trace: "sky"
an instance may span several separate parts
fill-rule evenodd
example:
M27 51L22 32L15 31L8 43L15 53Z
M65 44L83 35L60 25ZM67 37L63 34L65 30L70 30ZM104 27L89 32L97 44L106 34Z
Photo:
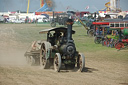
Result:
M80 11L87 11L94 12L102 9L105 8L105 3L110 1L108 0L53 0L54 4L54 10L57 11L66 11L68 6L69 9L67 10ZM14 11L19 10L23 11L27 11L27 6L28 0L0 0L0 12ZM34 12L40 8L40 0L30 0L30 7L29 12ZM127 10L128 12L128 8L127 6L128 0L120 0L120 5L122 9L122 10L126 11ZM89 7L89 9L85 9L88 5Z

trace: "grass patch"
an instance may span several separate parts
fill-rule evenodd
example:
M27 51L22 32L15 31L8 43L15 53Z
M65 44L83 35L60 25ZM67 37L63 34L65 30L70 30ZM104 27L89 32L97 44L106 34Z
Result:
M73 27L73 30L77 31L76 32L73 36L74 41L77 49L79 52L88 53L86 52L91 53L92 53L92 54L97 52L98 54L94 56L96 56L100 55L101 52L103 56L104 57L108 57L112 59L124 60L128 60L127 51L128 53L127 49L126 51L120 51L118 52L115 48L111 48L104 46L103 46L100 44L96 44L94 43L94 39L93 37L89 37L88 38L87 33L84 27L80 26L79 26L75 24ZM30 45L30 42L38 40L46 40L46 34L39 34L39 31L43 29L51 28L49 24L35 25L37 24L22 24L25 26L16 26L12 29L14 29L16 34L15 36L17 41L20 42L25 43L29 43ZM58 25L57 27L59 27Z

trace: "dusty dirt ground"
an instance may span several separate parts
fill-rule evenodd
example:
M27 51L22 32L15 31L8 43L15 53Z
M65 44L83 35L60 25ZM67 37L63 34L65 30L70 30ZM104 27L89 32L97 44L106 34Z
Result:
M14 28L13 30L14 27L21 28L23 25L17 24L18 25L12 24L0 24L0 85L128 85L128 63L127 61L113 60L108 58L110 57L104 57L104 53L106 53L102 51L93 53L89 52L86 52L84 53L86 57L86 66L83 73L80 72L76 70L78 69L70 70L63 70L59 73L54 72L54 70L52 69L44 70L42 69L38 66L34 66L32 67L27 65L26 62L24 55L25 52L28 44L19 42L16 41L15 36L16 34ZM30 25L24 25L25 26L32 26ZM95 56L99 56L98 58Z

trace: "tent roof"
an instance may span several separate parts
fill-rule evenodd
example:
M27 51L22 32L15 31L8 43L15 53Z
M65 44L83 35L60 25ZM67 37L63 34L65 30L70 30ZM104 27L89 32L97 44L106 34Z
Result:
M46 3L42 6L44 7L42 7L35 12L43 12L48 11L52 11L52 7L48 7L47 3Z

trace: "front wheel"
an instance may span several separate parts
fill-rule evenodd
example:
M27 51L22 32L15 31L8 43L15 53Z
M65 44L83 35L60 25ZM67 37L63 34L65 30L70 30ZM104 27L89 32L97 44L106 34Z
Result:
M101 39L97 37L95 37L94 42L96 44L100 44L101 43Z
M80 52L78 62L78 66L81 72L82 72L85 66L85 56L81 53Z
M124 47L124 44L122 42L118 42L115 46L115 48L119 50Z
M89 37L93 37L94 35L94 29L89 29L87 32L87 33Z
M51 22L51 27L56 27L56 23L55 22Z
M60 72L61 64L61 57L60 53L56 53L54 60L54 69L56 72Z

